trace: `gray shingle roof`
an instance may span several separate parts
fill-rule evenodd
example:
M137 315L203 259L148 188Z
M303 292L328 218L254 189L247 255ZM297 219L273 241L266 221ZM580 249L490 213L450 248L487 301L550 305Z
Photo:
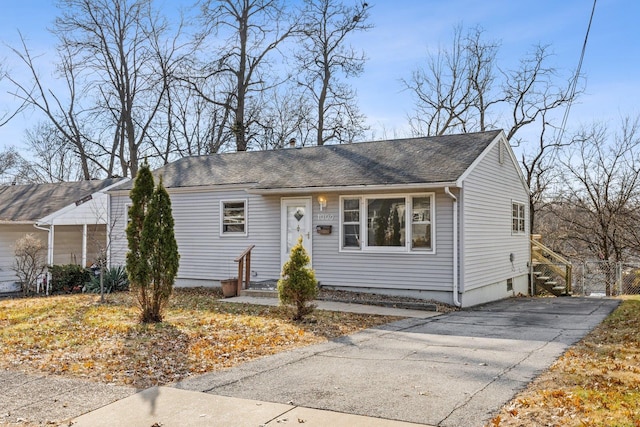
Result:
M34 222L67 206L91 194L116 183L119 179L108 179L104 180L97 180L74 182L67 182L48 184L36 184L0 186L0 221L17 221Z
M453 182L460 177L501 131L497 130L486 132L358 143L266 151L224 153L207 156L186 157L157 169L153 173L156 178L162 174L164 187L170 188L214 185L245 184L249 187L260 190L325 187ZM132 181L122 184L118 189L131 189Z

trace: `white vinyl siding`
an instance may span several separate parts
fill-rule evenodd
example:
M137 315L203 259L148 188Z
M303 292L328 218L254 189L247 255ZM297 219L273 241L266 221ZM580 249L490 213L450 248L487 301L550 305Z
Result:
M48 237L47 232L36 229L31 224L0 224L0 283L17 281L17 277L13 269L15 265L15 242L26 234L31 233L43 242L46 247ZM43 258L46 263L46 249L43 253Z
M251 261L252 281L279 279L281 269L280 258L281 232L281 199L289 194L268 196L248 195L243 191L185 191L169 189L175 223L175 232L181 258L178 279L212 281L237 276L237 264L232 261L248 246L254 244ZM430 291L450 293L452 281L452 199L441 191L431 193L432 239L437 245L437 253L423 250L411 252L384 252L361 250L343 250L340 229L342 222L340 205L343 199L361 200L365 197L379 197L380 193L370 196L361 194L325 194L328 204L321 213L317 203L312 203L313 265L317 279L325 286L378 289ZM247 222L250 226L246 238L232 239L220 236L220 201L225 200L238 200L245 196L247 201ZM128 195L113 195L111 206L112 221L120 222L113 228L121 234L112 239L111 248L111 265L123 265L127 249L126 237L124 233L124 205L130 201ZM316 232L317 225L333 226L330 234L322 235ZM411 193L399 195L406 198L421 196ZM318 195L312 194L314 202ZM397 192L388 196L399 196Z
M54 227L54 243L53 260L55 265L73 264L82 265L82 243L83 225L58 225ZM100 252L106 248L106 225L87 225L87 243L86 264L82 267L88 267L95 263L98 259Z
M26 224L1 224L0 229L0 282L14 282L17 278L13 269L15 264L15 242L30 232L44 243L45 248L42 254L45 264L47 259L47 252L48 232L37 229L32 225ZM54 264L82 264L82 225L59 225L54 227ZM87 264L90 265L97 260L100 253L106 246L106 225L87 225Z
M280 271L280 196L270 196L248 195L242 190L229 190L219 191L205 190L199 191L168 188L171 199L175 234L180 256L180 262L177 281L183 280L216 281L237 276L238 264L233 261L239 255L250 245L255 244L251 258L252 280L278 279ZM220 237L221 201L246 200L246 206L251 206L246 211L246 235L236 238ZM111 265L124 265L127 248L123 213L125 203L130 203L128 195L114 195L112 202L112 216L118 217L121 225L113 228L124 231L111 244Z
M505 149L503 164L500 163L500 143L493 145L464 180L461 201L461 219L462 224L461 249L461 291L467 291L509 279L528 274L529 250L528 226L525 221L525 232L517 234L512 233L512 200L528 201L528 192L518 172L519 165L513 161L513 157ZM528 204L524 204L525 217L528 217ZM514 259L511 263L511 253Z
M376 289L432 291L437 292L450 292L452 284L452 199L441 191L433 192L430 205L434 225L432 240L437 242L437 253L423 250L411 252L406 251L398 252L347 248L343 248L344 211L341 207L345 200L360 200L387 195L391 197L413 197L412 193L400 194L396 192L388 194L365 195L361 194L327 195L327 206L323 212L314 212L313 221L313 230L319 225L331 225L333 232L327 235L315 234L313 242L314 271L322 286L338 286L352 289L357 292L358 288ZM365 220L360 216L360 222Z

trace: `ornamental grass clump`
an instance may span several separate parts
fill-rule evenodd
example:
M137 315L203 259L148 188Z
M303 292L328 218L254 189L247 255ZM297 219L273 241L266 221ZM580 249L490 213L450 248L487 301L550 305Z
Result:
M293 306L294 311L293 320L301 320L315 309L315 305L309 303L317 297L318 291L318 283L315 277L314 271L308 266L310 258L302 244L302 237L300 237L295 246L291 249L290 258L284 265L282 271L282 277L278 282L277 287L279 299L282 304Z

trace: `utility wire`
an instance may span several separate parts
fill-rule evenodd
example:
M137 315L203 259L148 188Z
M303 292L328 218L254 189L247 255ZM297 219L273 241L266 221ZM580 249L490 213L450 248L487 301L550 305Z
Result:
M580 73L583 61L585 54L586 48L591 26L593 19L597 0L594 0L592 9L580 57L577 68L570 87L569 96L569 100L562 121L560 128L560 132L556 143L559 145L563 137L565 130L572 103L576 92L577 83Z

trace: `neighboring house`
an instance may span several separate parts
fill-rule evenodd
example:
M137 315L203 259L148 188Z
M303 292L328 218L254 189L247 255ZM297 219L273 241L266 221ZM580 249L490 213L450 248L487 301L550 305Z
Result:
M78 264L86 266L94 262L102 251L106 250L107 238L107 207L108 197L103 191L122 181L120 179L108 179L76 182L0 186L0 291L12 290L17 279L14 269L15 262L15 242L30 232L39 238L47 245L46 264Z
M237 265L232 261L249 246L255 245L251 259L252 281L276 280L292 246L301 235L320 285L350 290L410 296L468 306L527 292L530 254L528 222L528 190L514 155L502 131L266 151L229 153L184 158L153 171L156 181L160 175L171 197L180 259L177 286L208 285L236 275ZM112 218L117 218L110 247L111 264L123 264L127 246L124 232L131 181L109 191Z

